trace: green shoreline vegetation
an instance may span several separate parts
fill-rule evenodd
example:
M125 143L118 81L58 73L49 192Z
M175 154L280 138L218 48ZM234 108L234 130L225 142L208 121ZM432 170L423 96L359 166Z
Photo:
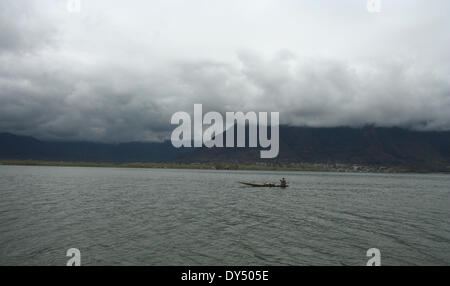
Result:
M250 170L273 171L307 171L328 172L383 173L444 173L427 170L414 169L406 167L389 167L367 166L344 164L317 164L305 163L282 165L245 164L219 163L190 163L168 162L161 163L147 162L86 162L64 161L49 161L27 160L0 160L0 165L36 166L49 166L72 167L102 167L125 168L156 168L179 169L195 169L230 170Z

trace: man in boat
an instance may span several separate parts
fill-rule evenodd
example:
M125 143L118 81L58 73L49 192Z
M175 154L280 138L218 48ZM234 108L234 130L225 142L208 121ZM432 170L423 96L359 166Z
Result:
M286 187L287 186L287 182L285 178L283 177L280 181L280 186L282 187Z

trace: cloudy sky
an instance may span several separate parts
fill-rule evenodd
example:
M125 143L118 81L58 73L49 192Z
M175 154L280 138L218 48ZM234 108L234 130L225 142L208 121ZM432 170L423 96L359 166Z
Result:
M8 132L55 140L90 140L114 142L140 140L159 140L167 138L174 126L170 125L171 114L182 110L192 113L194 103L202 103L205 111L279 111L282 124L314 126L329 126L374 124L380 126L400 126L419 129L450 130L450 0L381 0L381 13L368 13L365 0L319 1L283 0L163 0L159 1L81 0L81 13L69 13L66 0L0 0L0 132Z

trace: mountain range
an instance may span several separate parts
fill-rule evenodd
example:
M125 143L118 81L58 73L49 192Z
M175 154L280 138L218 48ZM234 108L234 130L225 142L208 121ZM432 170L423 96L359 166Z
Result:
M58 161L113 162L167 162L202 163L265 164L284 165L304 163L319 164L356 164L370 166L401 166L419 170L438 171L450 171L450 131L416 131L402 128L365 126L360 128L344 127L317 128L305 127L280 126L280 148L279 157L272 159L260 159L260 151L256 148L205 148L174 148L170 141L160 142L140 142L118 143L75 142L45 141L26 136L21 136L8 133L0 133L0 159Z

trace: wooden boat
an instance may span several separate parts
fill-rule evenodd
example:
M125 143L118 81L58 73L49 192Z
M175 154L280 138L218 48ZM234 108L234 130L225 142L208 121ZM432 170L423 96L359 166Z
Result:
M258 184L246 182L239 182L239 183L250 186L255 187L277 187L284 188L289 186L287 185L283 186L275 184L269 183L262 184Z

